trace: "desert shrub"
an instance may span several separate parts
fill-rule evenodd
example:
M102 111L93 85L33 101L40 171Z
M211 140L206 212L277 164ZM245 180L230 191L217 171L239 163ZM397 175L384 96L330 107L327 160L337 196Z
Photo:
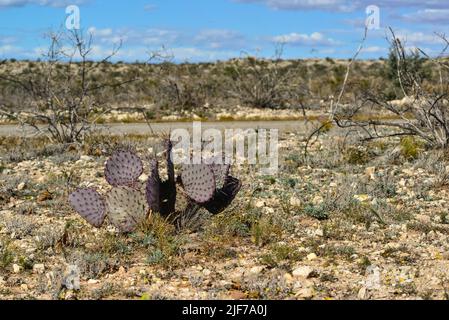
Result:
M424 67L424 64L428 61L422 55L418 49L415 49L408 52L402 51L398 51L398 46L397 42L393 42L391 45L389 54L385 70L385 77L390 80L394 88L394 97L392 94L391 98L399 98L403 96L401 89L401 85L411 86L411 83L401 84L403 79L398 78L398 74L413 74L415 79L421 82L430 77L430 70ZM400 40L396 39L394 40L398 41ZM410 77L409 81L412 81Z
M396 37L391 28L391 38L392 49L390 73L399 84L401 101L392 102L388 96L381 92L366 92L363 97L351 105L345 106L337 105L335 116L335 120L340 127L345 128L357 127L364 130L364 140L369 140L393 137L418 137L423 140L425 144L432 148L441 148L446 149L449 145L449 120L447 115L449 86L447 86L448 70L447 60L442 58L449 46L445 47L441 55L432 59L421 50L414 52L408 52L401 40ZM438 88L429 88L424 81L428 76L422 69L424 62L433 64L440 73ZM356 117L368 113L374 107L383 113L383 117L391 117L400 121L388 121L374 117L362 119ZM443 34L439 36L445 43L449 43Z
M329 217L329 213L325 205L324 204L316 205L312 205L308 204L303 210L304 214L310 217L314 218L318 220L327 220Z
M344 158L347 162L348 163L354 165L363 165L367 164L370 160L371 156L369 152L366 148L359 146L360 147L353 146L349 146L344 152Z
M268 253L264 254L260 257L260 262L272 268L279 267L283 263L288 265L293 264L298 261L300 261L304 258L306 254L302 252L298 251L296 246L290 246L286 244L281 244L277 243L270 246Z
M263 216L258 219L251 224L250 231L252 239L255 244L259 246L263 246L269 243L274 242L279 239L282 233L283 229L275 220L273 217L267 216Z
M14 252L11 245L10 240L2 239L0 239L0 270L4 270L8 268L13 261L15 256Z
M423 150L423 146L422 142L418 140L414 137L403 137L400 142L401 154L405 159L409 160L413 160L417 159L420 154Z
M43 134L53 141L60 143L68 143L79 142L84 139L84 135L92 129L93 122L91 116L97 112L99 107L102 103L99 98L104 88L112 88L116 89L131 80L112 82L106 77L102 77L95 81L96 70L101 64L89 62L92 51L92 42L91 35L76 30L49 34L50 43L40 67L32 70L26 68L17 73L5 68L0 68L0 79L13 94L14 98L6 101L4 105L0 105L0 114L5 115L10 119L33 129L36 133ZM112 54L103 60L108 60L118 52L115 48Z
M277 59L273 60L264 60L251 57L241 61L236 61L227 67L226 72L229 77L230 96L237 98L243 104L251 107L266 108L283 108L300 103L300 97L303 92L301 84L295 76L295 69L290 66L283 65L281 60Z

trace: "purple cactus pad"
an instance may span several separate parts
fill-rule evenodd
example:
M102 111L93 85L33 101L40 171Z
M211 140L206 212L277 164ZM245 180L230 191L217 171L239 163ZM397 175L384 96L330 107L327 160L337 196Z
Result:
M105 219L106 213L105 204L102 196L94 189L90 188L84 189L79 189L69 195L69 201L74 210L88 222L92 225L97 228L101 227Z

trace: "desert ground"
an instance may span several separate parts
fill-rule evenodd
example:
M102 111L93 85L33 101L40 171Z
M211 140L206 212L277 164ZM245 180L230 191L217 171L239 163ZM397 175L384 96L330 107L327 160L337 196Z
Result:
M181 231L154 216L149 226L125 236L109 226L96 230L76 214L67 202L68 193L75 187L97 185L101 191L108 189L103 172L104 162L114 149L121 146L132 146L141 156L161 149L161 133L91 135L84 144L55 145L42 138L3 136L1 140L0 247L0 299L337 299L448 299L449 257L448 243L449 223L447 207L449 176L448 156L444 151L426 149L418 141L398 139L360 143L355 134L348 134L343 129L331 128L310 146L307 161L303 156L307 133L314 128L314 123L303 123L299 126L280 130L280 166L279 175L269 176L261 175L257 167L245 165L233 167L233 175L243 180L243 188L231 206L222 214L211 217L205 213ZM143 184L148 177L145 173L140 179Z

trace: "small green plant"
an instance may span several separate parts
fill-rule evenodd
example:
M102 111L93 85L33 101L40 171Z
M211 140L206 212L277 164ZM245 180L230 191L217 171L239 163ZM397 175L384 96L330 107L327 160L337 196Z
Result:
M270 268L274 268L279 266L283 262L287 262L290 264L295 262L300 261L305 257L305 253L299 252L296 247L290 246L286 244L275 244L270 247L270 252L261 256L260 258L260 262L265 265L269 266Z
M441 214L440 212L440 217L441 223L446 225L449 224L449 217L447 212L442 212Z
M303 210L304 214L310 217L320 220L327 220L329 217L329 213L325 206L323 204L316 206L310 204L305 206Z
M363 165L367 164L370 160L370 158L371 158L369 153L365 148L361 147L355 147L351 146L344 151L344 158L347 163L353 165Z
M407 160L416 160L423 149L423 145L420 141L413 137L405 137L400 140L401 155Z
M164 253L159 249L155 249L157 250L152 251L148 257L147 262L150 265L155 265L159 264L163 262L165 258Z
M0 242L0 269L3 270L7 269L13 261L14 259L14 254L9 241L4 241L6 242Z
M265 244L278 240L282 232L282 228L275 223L270 217L263 217L252 224L251 229L251 234L253 242L258 246L267 245Z

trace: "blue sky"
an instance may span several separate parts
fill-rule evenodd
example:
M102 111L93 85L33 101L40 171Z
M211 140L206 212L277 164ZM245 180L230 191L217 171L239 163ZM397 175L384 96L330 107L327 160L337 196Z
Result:
M284 58L348 58L355 52L363 35L367 5L377 5L380 10L380 29L370 31L361 58L376 58L387 55L386 27L391 26L410 48L418 46L430 54L436 55L444 45L434 32L447 33L449 26L449 1L425 0L357 0L353 1L341 0L146 0L111 1L107 0L0 0L0 58L37 59L48 43L45 34L63 27L67 16L65 9L68 5L76 5L80 8L82 29L93 34L94 40L92 59L98 59L108 54L115 44L122 41L122 47L116 59L130 61L145 60L149 52L157 50L164 46L173 54L177 61L206 61L223 60L248 54L264 57L272 57L277 43L284 43Z

